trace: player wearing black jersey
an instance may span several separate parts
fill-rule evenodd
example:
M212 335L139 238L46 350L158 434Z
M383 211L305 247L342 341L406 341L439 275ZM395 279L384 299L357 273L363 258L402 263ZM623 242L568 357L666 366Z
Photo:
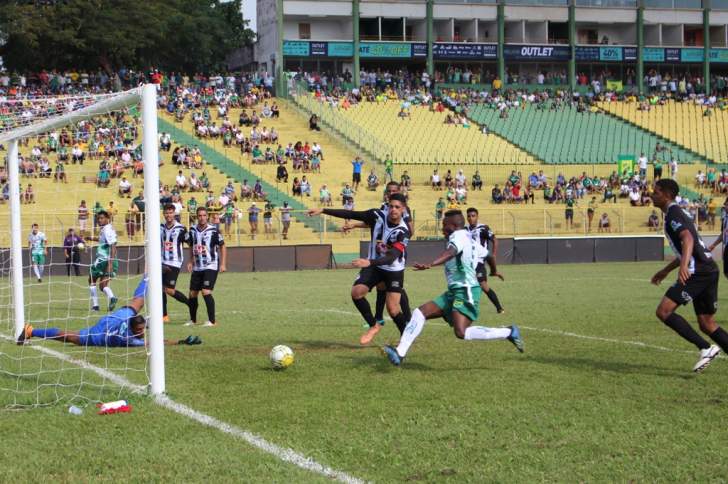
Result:
M376 286L376 299L374 316L377 324L384 325L384 312L386 301L386 288L382 282ZM400 183L395 181L391 181L386 184L384 194L384 202L379 209L386 215L389 209L388 202L390 196L400 193L401 187ZM404 313L409 318L411 314L407 292L403 289L401 293L401 306ZM411 237L414 233L414 229L408 206L405 207L402 217L410 232ZM344 227L345 232L354 228L367 228L366 224L362 223L347 223ZM370 244L375 245L381 242L380 240L372 240Z
M723 206L723 212L721 216L721 232L714 242L708 247L712 254L712 252L718 245L723 244L723 254L722 258L723 262L723 272L726 278L728 278L728 198L725 199Z
M372 230L372 240L381 240L378 244L371 246L367 258L356 259L352 264L361 270L351 290L352 301L370 328L360 339L360 344L369 344L381 328L371 311L370 305L366 298L367 293L380 282L386 285L386 308L401 333L408 322L408 317L401 306L401 295L404 284L404 274L406 254L406 248L410 238L409 230L402 217L406 204L404 196L400 194L395 194L390 197L387 215L381 210L354 211L316 208L308 211L309 215L325 214L339 218L357 220L365 223Z
M203 326L213 326L217 324L215 317L215 303L212 293L219 272L226 272L226 249L222 235L215 226L208 224L208 213L206 207L198 207L196 212L198 224L190 227L188 234L188 244L190 248L190 262L188 262L188 270L192 272L190 283L189 302L190 321L187 325L195 325L198 306L198 295L201 290L207 311L208 319Z
M721 350L728 351L728 334L716 324L714 316L717 309L717 303L719 272L710 252L703 242L690 215L678 206L675 199L679 192L679 185L673 179L661 179L656 182L652 198L655 207L660 208L665 215L664 224L666 238L677 257L652 277L651 282L656 285L666 278L672 270L679 267L678 280L668 289L657 308L656 315L664 323L678 333L681 337L695 345L700 351L700 358L693 368L693 372L700 372L708 366ZM678 306L686 304L692 301L700 329L719 345L711 345L694 330L685 319L675 312Z
M478 210L473 207L467 209L467 217L468 225L467 229L472 239L477 245L480 250L479 262L476 271L477 280L482 290L494 306L500 315L505 312L494 290L489 287L487 280L487 272L484 264L487 263L490 269L490 275L498 277L503 281L503 276L497 271L496 262L497 240L494 233L489 226L478 223Z
M176 289L176 282L184 259L183 252L183 244L187 239L187 229L180 223L176 221L174 205L166 204L163 212L165 221L160 228L162 251L163 304L163 318L164 322L169 322L167 303L167 295L171 296L176 300L188 306L189 302L186 296L181 292Z

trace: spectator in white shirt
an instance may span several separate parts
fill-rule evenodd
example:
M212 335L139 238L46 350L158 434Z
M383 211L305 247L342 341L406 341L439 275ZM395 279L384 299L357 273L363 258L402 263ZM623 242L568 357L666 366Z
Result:
M646 176L647 171L648 159L643 152L638 159L639 173L640 177L645 178Z
M179 189L182 190L186 189L188 187L188 183L186 178L183 173L180 169L176 178L176 184Z
M122 177L122 178L119 183L119 189L118 187L119 195L122 196L126 196L127 198L131 198L132 186L132 184L128 181L126 177Z

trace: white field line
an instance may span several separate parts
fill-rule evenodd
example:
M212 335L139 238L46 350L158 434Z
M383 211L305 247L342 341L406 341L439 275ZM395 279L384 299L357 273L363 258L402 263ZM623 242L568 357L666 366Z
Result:
M155 403L165 408L204 425L215 429L244 441L250 445L272 455L280 460L294 465L308 471L348 484L359 484L365 481L323 465L310 458L291 449L278 446L250 432L197 411L190 407L174 401L165 395L152 398ZM48 355L78 366L93 372L117 385L131 389L135 393L146 393L146 386L135 384L121 376L83 360L71 357L61 352L41 346L28 345L28 347ZM0 334L0 337L14 344L14 339L8 335Z

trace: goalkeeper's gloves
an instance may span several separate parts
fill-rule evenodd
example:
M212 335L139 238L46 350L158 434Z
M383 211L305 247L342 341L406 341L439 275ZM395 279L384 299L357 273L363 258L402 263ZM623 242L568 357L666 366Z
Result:
M201 337L197 336L190 335L184 339L178 341L179 346L180 345L198 345L202 343Z

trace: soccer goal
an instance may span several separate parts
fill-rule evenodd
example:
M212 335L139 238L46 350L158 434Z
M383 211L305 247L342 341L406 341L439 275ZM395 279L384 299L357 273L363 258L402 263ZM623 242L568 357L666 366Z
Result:
M0 99L0 146L6 162L0 169L0 220L6 217L8 230L0 231L0 406L22 408L65 403L80 405L125 398L135 393L162 394L165 390L159 191L159 158L156 111L157 103L156 86L152 84L115 94L48 96ZM132 331L129 316L136 314L145 318L135 318Z

